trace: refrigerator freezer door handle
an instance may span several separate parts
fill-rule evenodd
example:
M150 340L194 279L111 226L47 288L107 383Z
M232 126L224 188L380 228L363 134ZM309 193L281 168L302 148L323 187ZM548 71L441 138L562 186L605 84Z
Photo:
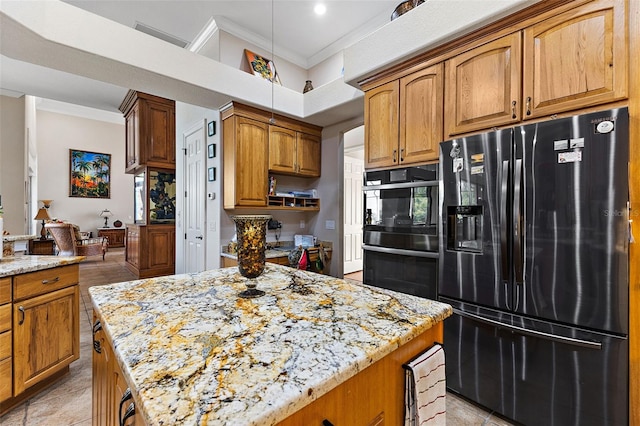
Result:
M518 334L539 338L556 342L593 349L601 350L602 346L601 342L590 341L562 336L552 334L539 331L526 329L521 327L511 325L477 315L466 312L456 308L453 308L453 312L456 314L466 318L502 329L512 331Z

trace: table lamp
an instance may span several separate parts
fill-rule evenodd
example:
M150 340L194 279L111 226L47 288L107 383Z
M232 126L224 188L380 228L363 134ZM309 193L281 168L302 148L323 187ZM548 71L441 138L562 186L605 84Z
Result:
M42 220L41 236L40 240L46 240L45 220L50 220L47 209L44 207L40 208L39 208L38 212L34 220Z
M108 218L113 215L112 214L109 209L104 209L100 214L99 216L104 218L105 219L104 228L108 228Z

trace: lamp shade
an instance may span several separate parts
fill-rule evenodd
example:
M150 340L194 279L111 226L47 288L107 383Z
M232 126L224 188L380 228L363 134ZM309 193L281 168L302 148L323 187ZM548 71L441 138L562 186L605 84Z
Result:
M39 209L37 214L35 218L34 216L34 220L50 220L47 209L43 207Z
M112 216L112 212L109 211L111 210L106 209L102 211L101 212L99 215L101 217L107 218L111 216Z

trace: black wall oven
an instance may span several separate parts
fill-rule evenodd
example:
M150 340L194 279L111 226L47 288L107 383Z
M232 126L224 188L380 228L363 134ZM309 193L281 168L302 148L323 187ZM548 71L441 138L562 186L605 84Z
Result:
M437 299L438 247L438 190L439 186L437 165L425 165L405 168L365 172L363 190L364 201L363 252L364 268L363 275L364 283L375 286L432 299Z

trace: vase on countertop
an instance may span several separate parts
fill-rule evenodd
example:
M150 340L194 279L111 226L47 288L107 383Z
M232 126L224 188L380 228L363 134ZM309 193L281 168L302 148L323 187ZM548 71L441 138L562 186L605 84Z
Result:
M310 80L306 80L305 87L304 85L303 93L309 92L309 91L313 90L312 81Z
M265 258L267 223L273 217L270 215L240 215L230 217L235 222L237 238L237 254L238 268L241 275L249 279L247 282L247 290L240 293L240 296L248 298L262 296L264 292L256 289L257 283L252 279L257 277L263 273L265 266Z

